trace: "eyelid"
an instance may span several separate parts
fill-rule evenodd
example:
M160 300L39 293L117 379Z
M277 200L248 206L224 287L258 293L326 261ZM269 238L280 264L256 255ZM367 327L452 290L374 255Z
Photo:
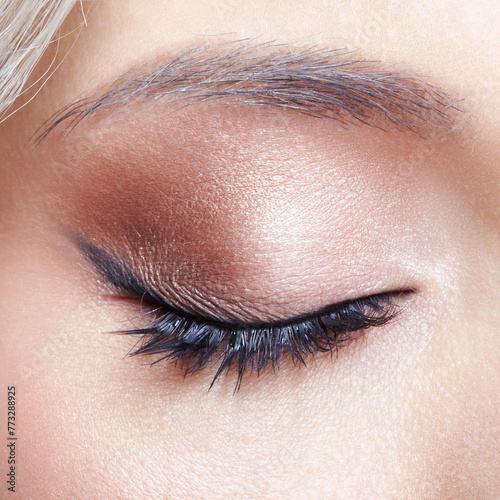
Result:
M236 326L242 326L250 328L268 328L288 326L326 315L345 303L354 301L343 301L331 304L315 311L275 321L246 322L242 321L225 321L191 312L170 303L158 293L141 281L131 269L112 254L101 248L81 238L78 243L85 256L99 273L118 291L139 300L143 303L147 303L187 318L202 321L207 324L228 328ZM385 292L358 297L354 300L363 300L375 296L389 296L391 292ZM409 289L407 290L398 290L397 293L401 294L414 291Z

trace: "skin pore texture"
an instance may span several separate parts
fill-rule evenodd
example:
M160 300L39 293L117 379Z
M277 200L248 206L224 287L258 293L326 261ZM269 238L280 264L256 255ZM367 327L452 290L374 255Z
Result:
M500 174L499 9L490 2L434 1L301 2L221 1L100 1L87 8L85 27L80 6L70 15L62 31L69 34L47 52L38 74L56 57L57 70L33 100L0 125L0 315L0 376L7 386L16 386L19 447L18 490L21 498L172 498L495 499L500 489L499 423ZM30 142L52 116L78 99L99 96L121 75L159 58L165 61L195 47L237 43L280 43L292 52L314 48L352 50L355 58L381 62L380 67L407 74L442 89L459 110L446 124L417 134L376 117L373 125L346 124L281 108L215 100L186 105L166 99L135 101L87 117L66 135L62 122L37 145ZM393 321L371 330L332 353L316 353L302 367L284 355L279 370L246 375L237 393L233 371L217 380L209 392L216 365L185 377L181 367L144 357L127 357L138 338L109 334L145 324L142 305L114 289L82 254L73 236L81 236L125 262L142 280L180 308L221 321L248 322L284 320L343 301L385 292L413 291L395 298L399 313Z

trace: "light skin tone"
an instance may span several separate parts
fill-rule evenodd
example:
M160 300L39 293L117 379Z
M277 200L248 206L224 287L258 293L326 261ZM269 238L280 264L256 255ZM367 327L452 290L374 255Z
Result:
M453 498L494 498L499 489L498 432L500 254L500 132L499 9L485 0L472 9L466 2L313 2L241 2L102 1L93 6L82 31L62 39L56 59L62 63L37 96L0 126L1 212L0 262L1 378L17 391L17 430L19 438L18 493L24 498ZM178 108L168 100L133 102L85 119L66 136L61 123L36 147L25 145L47 119L78 98L99 95L121 74L161 56L162 62L191 48L246 39L281 43L296 52L309 47L356 50L356 57L381 62L378 67L427 76L417 79L441 88L461 111L451 113L447 125L431 126L419 135L375 119L385 130L365 125L342 126L336 120L306 116L292 110L215 101ZM213 382L216 364L184 378L182 369L165 361L149 366L154 357L126 357L138 338L109 333L143 325L141 304L113 288L82 254L73 238L77 234L122 260L178 307L223 321L250 322L284 320L347 300L391 291L399 313L391 323L370 329L335 352L307 356L305 367L284 356L277 373L246 374L236 394L234 370ZM75 9L63 29L67 32L81 24L81 10ZM54 50L41 62L40 74L54 56Z

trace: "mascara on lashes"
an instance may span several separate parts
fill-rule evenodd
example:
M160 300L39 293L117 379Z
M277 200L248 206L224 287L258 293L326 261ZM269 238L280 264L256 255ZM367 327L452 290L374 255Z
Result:
M259 373L270 365L273 371L277 369L284 354L288 352L294 363L305 364L305 357L316 352L332 352L348 341L356 338L354 334L372 327L385 325L393 319L397 313L394 296L405 292L382 293L334 304L313 313L281 321L246 324L228 323L199 316L185 311L168 303L157 293L144 283L122 262L112 254L80 237L76 242L86 258L100 274L117 290L148 304L154 317L145 327L117 332L123 334L140 336L137 346L128 354L133 355L158 355L153 364L166 359L181 364L186 375L201 370L210 364L220 362L210 386L223 374L227 375L233 366L237 372L236 391L241 385L243 376L247 370Z

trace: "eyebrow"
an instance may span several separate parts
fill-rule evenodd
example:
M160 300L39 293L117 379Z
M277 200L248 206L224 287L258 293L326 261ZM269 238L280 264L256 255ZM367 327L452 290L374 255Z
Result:
M53 131L63 124L67 133L85 120L104 111L111 111L132 102L165 99L180 104L180 108L197 103L212 101L258 106L270 106L296 111L310 116L334 119L343 125L358 123L384 129L386 124L421 135L429 128L446 132L452 131L455 113L460 111L449 95L439 88L428 83L421 76L395 71L379 62L352 58L352 54L339 50L308 49L296 51L287 46L273 43L253 44L247 40L194 48L174 57L161 57L139 67L135 67L93 95L70 103L49 119L35 135L35 143L41 142Z

